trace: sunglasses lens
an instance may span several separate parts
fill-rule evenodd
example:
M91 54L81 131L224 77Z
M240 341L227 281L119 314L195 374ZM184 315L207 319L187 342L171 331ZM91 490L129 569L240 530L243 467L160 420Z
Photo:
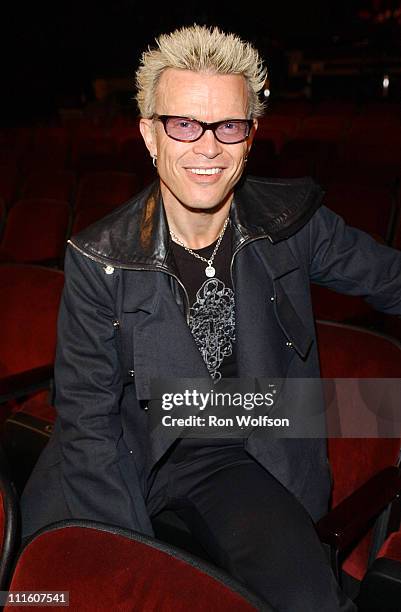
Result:
M229 144L230 143L237 143L242 141L246 139L249 133L249 126L247 121L240 120L236 121L232 120L234 121L229 121L220 123L217 127L215 132L217 137L221 142Z
M197 121L189 119L178 117L169 117L166 122L165 127L167 134L171 137L177 140L187 141L191 141L195 140L199 137L202 132L202 127Z

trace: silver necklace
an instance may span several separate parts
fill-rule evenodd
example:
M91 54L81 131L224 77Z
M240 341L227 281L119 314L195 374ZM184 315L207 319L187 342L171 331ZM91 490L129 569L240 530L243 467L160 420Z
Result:
M215 276L215 269L212 264L219 248L229 221L229 218L227 218L224 223L223 227L219 235L214 249L210 259L207 259L192 250L188 247L170 230L171 238L181 246L188 252L196 258L201 260L207 264L205 271L205 275L210 278Z

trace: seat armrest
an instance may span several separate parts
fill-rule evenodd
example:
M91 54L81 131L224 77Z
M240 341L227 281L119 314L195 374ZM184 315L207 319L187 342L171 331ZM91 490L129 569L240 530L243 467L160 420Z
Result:
M0 378L0 403L4 403L13 399L17 399L42 389L47 389L51 386L53 377L53 364L47 364L49 365L39 367L16 374Z
M385 507L393 501L401 492L401 470L395 466L383 469L341 502L318 522L316 526L321 541L329 545L338 551L342 551L364 534L371 521L377 517Z

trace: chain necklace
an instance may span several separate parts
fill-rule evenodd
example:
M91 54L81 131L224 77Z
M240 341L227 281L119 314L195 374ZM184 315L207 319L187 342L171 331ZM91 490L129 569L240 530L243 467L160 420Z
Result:
M215 276L215 268L212 264L219 248L229 221L229 218L227 218L224 223L223 227L218 237L215 247L211 256L209 259L207 259L192 250L188 247L170 230L170 235L173 240L181 246L188 252L196 258L203 261L203 262L207 263L207 267L205 269L205 275L210 278Z

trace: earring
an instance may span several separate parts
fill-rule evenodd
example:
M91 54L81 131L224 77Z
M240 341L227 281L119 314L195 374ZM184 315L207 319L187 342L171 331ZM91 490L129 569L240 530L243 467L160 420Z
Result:
M152 162L154 167L157 168L157 155L152 155Z
M248 156L245 156L244 160L244 164L246 164L248 160Z

